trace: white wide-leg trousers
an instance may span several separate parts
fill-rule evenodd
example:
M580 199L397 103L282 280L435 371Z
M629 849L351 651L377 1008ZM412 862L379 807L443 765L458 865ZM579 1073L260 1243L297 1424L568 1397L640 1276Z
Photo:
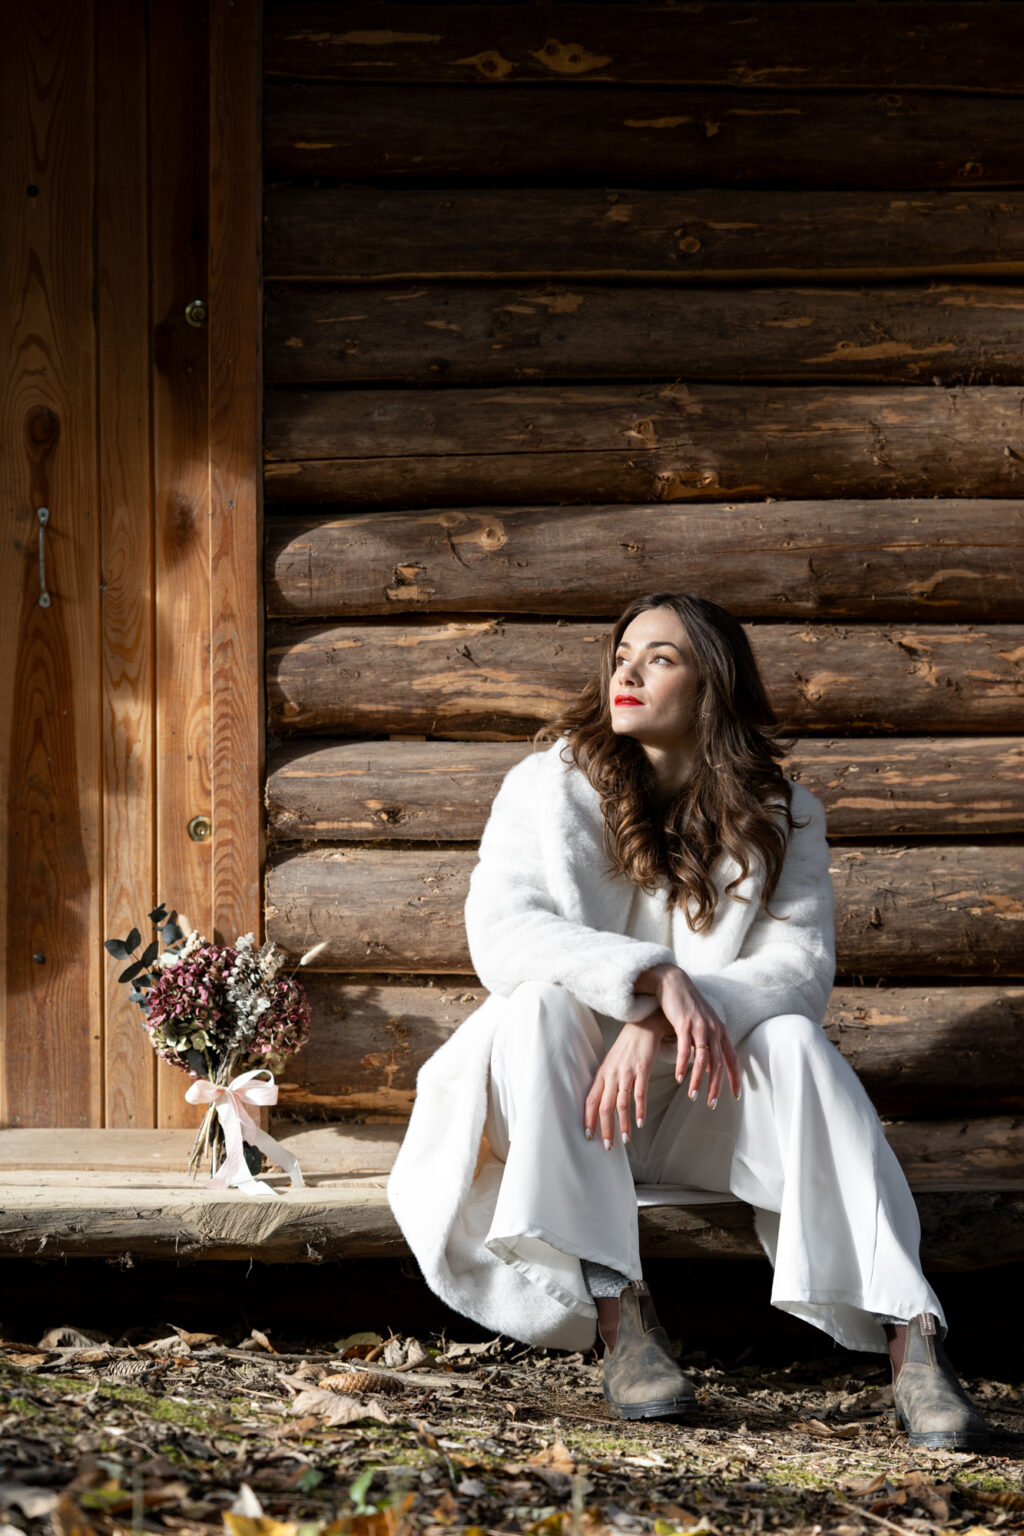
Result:
M662 1048L652 1074L645 1125L623 1146L617 1127L611 1151L583 1134L583 1105L597 1069L622 1024L594 1013L560 986L529 982L509 997L492 1047L486 1136L503 1167L486 1247L574 1311L593 1313L578 1261L592 1259L637 1280L641 1276L637 1224L637 1185L675 1186L668 1202L687 1203L680 1186L698 1200L711 1194L732 1195L754 1206L756 1231L774 1269L771 1303L819 1327L848 1348L879 1352L886 1348L882 1322L931 1311L946 1326L941 1305L922 1274L918 1258L920 1228L914 1200L862 1084L816 1023L795 1014L765 1019L736 1047L742 1070L742 1098L735 1102L726 1083L715 1111L708 1109L705 1092L693 1103L674 1077L674 1041Z

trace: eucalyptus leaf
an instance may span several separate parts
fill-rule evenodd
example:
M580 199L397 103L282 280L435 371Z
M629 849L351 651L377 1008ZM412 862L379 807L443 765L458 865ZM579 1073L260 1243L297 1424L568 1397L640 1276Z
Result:
M135 950L141 942L141 934L138 928L133 927L125 942L128 951L131 952Z
M157 907L148 913L149 920L155 925L163 922L167 915L167 910L165 905L162 904Z
M159 952L161 943L157 940L153 940L145 949L141 957L142 963L147 966L151 964Z
M183 936L182 931L177 923L173 921L169 921L162 926L160 930L161 939L164 945L168 946L174 943Z
M256 1175L262 1171L262 1153L259 1148L243 1141L243 1149L246 1166L251 1174Z
M130 952L123 940L118 939L104 940L104 946L109 953L115 958L121 960L127 959Z
M135 962L124 970L117 978L118 982L127 982L135 980L145 969L144 963L140 960Z
M129 993L129 1001L145 1005L146 999L146 994L133 987Z

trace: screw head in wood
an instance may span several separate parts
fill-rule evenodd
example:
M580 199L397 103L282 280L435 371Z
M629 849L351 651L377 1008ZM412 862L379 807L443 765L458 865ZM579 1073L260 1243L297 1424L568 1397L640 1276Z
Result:
M212 824L209 818L203 815L196 815L188 822L188 833L191 839L198 842L205 842L212 835Z

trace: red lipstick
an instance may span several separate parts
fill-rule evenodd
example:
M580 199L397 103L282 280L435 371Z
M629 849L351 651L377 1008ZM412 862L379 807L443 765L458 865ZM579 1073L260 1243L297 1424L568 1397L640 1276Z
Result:
M614 699L615 706L624 705L630 705L642 707L641 701L629 694L617 694Z

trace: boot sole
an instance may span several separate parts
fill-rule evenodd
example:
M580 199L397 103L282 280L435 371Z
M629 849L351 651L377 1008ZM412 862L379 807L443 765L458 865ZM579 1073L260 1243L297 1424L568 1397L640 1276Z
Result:
M675 1399L654 1400L642 1403L617 1404L604 1392L611 1416L623 1420L642 1420L646 1419L680 1417L694 1412L698 1406L697 1400L689 1396Z
M951 1431L913 1432L902 1413L896 1412L895 1423L907 1433L910 1447L920 1448L954 1450L988 1450L991 1446L991 1437L988 1433L965 1431Z

